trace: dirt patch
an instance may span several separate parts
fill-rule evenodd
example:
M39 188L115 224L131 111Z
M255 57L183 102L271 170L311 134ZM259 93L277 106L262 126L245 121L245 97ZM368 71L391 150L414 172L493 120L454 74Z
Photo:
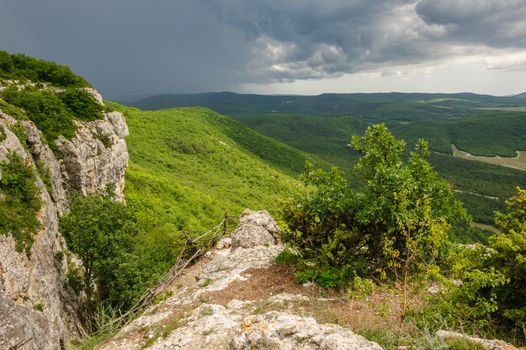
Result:
M226 305L232 300L253 301L249 308L256 314L271 311L287 312L302 316L313 317L319 323L332 323L351 328L357 332L364 329L377 330L391 328L399 323L400 297L398 291L379 288L370 296L366 296L354 299L350 299L342 292L331 290L325 290L316 285L303 286L296 283L294 273L296 268L286 265L273 265L267 268L257 269L251 269L244 272L243 276L249 278L245 281L237 281L230 284L228 288L220 291L206 293L200 298L203 302ZM309 300L292 300L280 302L272 301L271 297L283 293L305 296Z
M231 300L235 299L243 301L250 301L265 300L274 295L282 293L297 294L313 298L317 298L323 295L337 296L338 292L332 291L326 292L320 289L317 285L304 286L296 283L294 273L296 268L286 265L273 265L267 268L253 269L249 269L243 272L242 276L249 279L242 281L236 281L231 283L227 288L220 291L206 293L201 298L208 303L227 305Z

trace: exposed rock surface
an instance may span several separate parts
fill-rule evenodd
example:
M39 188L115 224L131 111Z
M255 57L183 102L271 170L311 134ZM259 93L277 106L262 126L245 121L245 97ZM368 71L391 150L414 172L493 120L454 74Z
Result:
M351 330L335 325L320 325L313 318L297 316L289 313L271 311L262 313L257 306L258 300L241 300L233 299L223 305L204 302L204 296L214 293L220 293L234 283L246 280L245 274L252 269L269 267L284 247L276 238L280 232L275 222L267 212L252 212L247 210L242 214L239 225L230 237L222 239L208 255L189 269L169 287L167 292L174 293L168 299L152 307L122 330L116 337L99 346L97 350L172 349L347 349L382 350L379 345L355 334ZM277 294L265 301L280 304L292 300L306 300L303 295Z
M61 167L64 180L74 189L79 191L83 195L91 195L103 193L108 185L114 186L115 194L119 200L123 200L124 178L128 163L128 153L124 137L128 135L128 130L121 113L117 112L105 113L104 119L91 122L77 122L78 129L75 137L70 140L62 137L56 142L62 157Z
M445 339L458 338L467 340L482 345L483 348L487 350L517 350L516 347L501 340L492 339L492 340L473 337L460 333L449 331L440 330L436 334L439 338Z
M27 143L25 146L9 128L18 122L13 118L0 111L0 125L6 137L0 143L0 162L6 162L8 153L13 152L32 163L36 176L42 204L41 208L37 216L41 223L41 228L35 235L30 255L16 251L14 238L10 235L0 235L0 349L8 349L22 342L27 341L21 349L45 350L66 348L70 338L78 335L81 329L76 312L76 297L66 283L68 266L63 254L67 249L63 238L58 231L58 217L67 210L67 191L74 188L84 194L92 194L101 192L109 185L114 185L117 197L123 199L124 173L127 167L128 155L123 137L128 133L122 114L115 112L106 114L104 120L86 123L81 123L76 137L72 140L60 140L58 159L46 143L42 141L41 131L30 121L19 121L26 131ZM42 171L47 172L47 187L41 175Z

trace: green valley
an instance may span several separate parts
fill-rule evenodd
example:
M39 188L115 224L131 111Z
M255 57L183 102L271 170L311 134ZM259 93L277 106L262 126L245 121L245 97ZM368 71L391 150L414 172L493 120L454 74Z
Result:
M126 196L128 205L135 211L140 224L145 232L158 231L175 231L198 232L206 230L220 221L226 209L235 216L244 208L265 209L275 213L280 200L299 190L298 173L302 171L305 161L309 158L307 154L275 141L256 132L240 123L205 108L185 108L146 112L108 102L111 107L124 112L131 135L126 139L130 156L130 163L126 178Z
M526 182L526 172L485 163L465 160L453 157L452 144L460 149L475 155L488 156L514 157L517 150L526 150L526 113L521 111L525 104L524 100L517 97L498 97L466 93L462 94L324 94L317 96L269 96L226 93L209 93L189 95L158 95L138 101L133 105L148 109L176 106L199 105L210 107L227 114L259 132L340 167L355 186L361 186L352 169L359 155L347 146L352 136L362 133L368 125L381 122L385 123L395 136L405 140L409 145L415 144L420 137L429 140L431 153L430 160L440 174L453 183L458 197L463 201L476 222L493 225L493 211L504 209L504 200L514 194L516 186L524 186Z

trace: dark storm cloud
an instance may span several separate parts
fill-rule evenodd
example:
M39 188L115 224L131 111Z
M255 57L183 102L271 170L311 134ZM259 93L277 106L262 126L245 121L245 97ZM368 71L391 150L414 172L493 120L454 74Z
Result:
M428 24L441 26L445 31L445 40L450 41L456 41L464 43L478 43L497 48L507 48L514 47L522 49L526 47L526 4L523 0L487 0L483 1L477 0L422 0L416 7L417 14Z
M70 65L75 71L85 76L98 88L111 97L172 91L193 91L224 88L240 81L240 68L246 63L248 48L243 35L237 28L223 24L197 1L190 0L180 1L156 0L143 1L103 0L84 1L78 0L0 0L0 48L12 51L18 51Z
M0 49L23 52L69 65L76 71L85 76L98 88L111 97L164 92L187 92L229 89L243 83L261 83L321 78L408 63L422 63L475 52L481 48L522 49L526 48L526 7L523 0L384 0L151 0L147 1L129 0L0 0Z

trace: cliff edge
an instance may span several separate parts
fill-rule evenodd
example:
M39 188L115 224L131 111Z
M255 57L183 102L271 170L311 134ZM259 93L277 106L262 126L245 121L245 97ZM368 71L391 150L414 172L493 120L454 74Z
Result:
M0 216L0 228L5 229L0 236L0 328L0 349L8 349L24 344L23 349L65 349L70 339L83 333L76 311L78 298L68 286L68 256L66 244L58 229L59 216L67 211L69 194L76 192L85 195L104 193L110 187L118 200L123 200L124 177L128 164L128 154L124 138L129 133L122 113L102 111L102 117L92 121L75 120L76 131L72 138L61 136L56 139L52 148L33 121L18 116L4 102L0 106L0 200L0 206L13 209L17 204L12 197L21 197L18 192L36 186L34 191L21 194L34 196L36 224L33 231L13 226L13 218ZM87 92L102 106L102 99L95 90L86 88ZM20 185L24 176L29 183ZM26 240L21 242L22 233Z

